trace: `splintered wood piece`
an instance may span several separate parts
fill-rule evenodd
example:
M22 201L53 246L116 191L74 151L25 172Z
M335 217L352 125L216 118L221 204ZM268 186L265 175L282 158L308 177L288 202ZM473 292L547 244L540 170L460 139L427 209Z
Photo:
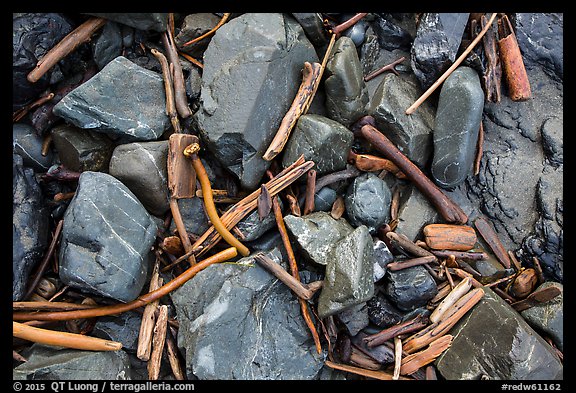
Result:
M411 267L420 265L433 262L438 259L434 255L430 256L419 257L405 260L399 260L390 263L386 266L388 270L392 271L396 271L404 269Z
M507 16L505 15L498 20L498 29L500 38L498 42L500 56L503 72L508 89L508 95L514 101L524 101L531 98L531 89L527 73L513 28Z
M174 376L176 380L186 380L185 375L180 361L178 349L176 341L169 327L167 330L166 338L167 356Z
M538 282L538 277L534 268L528 268L523 270L517 274L508 291L514 297L518 299L522 299L528 296L535 289Z
M262 220L271 212L272 208L272 199L265 184L261 184L260 194L257 199L257 208L259 219Z
M334 202L331 209L330 214L333 218L337 220L341 218L343 215L345 211L345 202L343 197L342 196L338 196Z
M413 373L420 368L431 363L451 345L453 337L452 335L445 335L434 341L424 350L409 355L404 358L401 363L400 374L404 375L408 375Z
M404 350L410 354L415 352L447 333L467 312L483 298L485 291L481 288L475 288L462 297L451 306L442 316L439 321L430 325L407 339L404 344Z
M472 227L465 225L437 224L429 224L424 227L423 230L424 239L429 248L437 250L444 250L444 249L460 251L466 251L470 250L475 246L477 239L475 231Z
M554 286L550 286L533 292L524 299L510 305L518 312L522 311L542 303L546 303L562 293L560 289Z
M157 380L159 376L163 350L165 345L167 328L168 326L167 320L168 320L168 305L161 305L159 309L157 320L154 329L153 341L152 343L153 347L147 367L149 379L152 380Z
M402 359L402 340L398 337L394 337L394 363L393 380L398 380L400 376L401 371Z
M439 321L444 313L459 299L463 296L471 289L472 285L472 279L469 277L464 279L457 285L451 291L440 303L435 309L430 316L430 321L434 323Z
M369 370L358 367L353 366L344 364L336 363L326 359L325 364L329 367L338 370L342 371L349 372L359 375L379 380L393 380L393 375L385 371L379 370ZM400 376L398 380L410 380L412 379Z
M392 173L395 176L400 179L405 179L406 177L396 165L391 161L387 159L380 157L372 155L366 154L357 154L351 150L350 151L348 157L348 162L353 165L359 170L368 172L385 170Z
M148 361L150 357L153 331L156 320L156 311L158 307L159 299L146 305L142 316L138 340L137 353L137 357L141 360ZM153 268L153 271L150 279L149 292L152 292L162 286L162 279L159 275L159 259L157 258Z
M508 270L511 266L511 262L508 254L501 242L497 234L489 222L484 217L480 216L474 220L474 225L482 237L486 242L500 263Z
M198 143L198 137L194 135L179 133L174 133L169 138L169 150L167 159L168 181L168 187L172 198L180 199L183 198L192 198L195 196L196 184L196 173L188 158L184 156L183 152L185 148L193 143Z
M302 82L290 108L282 120L278 130L275 136L262 158L267 161L271 161L281 152L288 140L292 130L297 121L307 108L308 101L313 99L313 92L315 92L315 85L320 77L322 68L320 63L315 63L305 62L302 74Z

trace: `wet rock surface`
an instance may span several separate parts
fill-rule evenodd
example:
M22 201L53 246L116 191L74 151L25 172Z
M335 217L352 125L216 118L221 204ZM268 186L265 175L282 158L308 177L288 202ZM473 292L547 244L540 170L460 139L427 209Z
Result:
M430 366L440 380L465 379L557 380L563 378L563 14L509 13L531 84L532 99L520 102L510 100L504 79L500 102L483 101L487 60L483 45L478 45L456 72L410 115L405 113L473 38L471 25L482 14L416 13L249 13L174 13L174 34L184 81L181 92L193 115L168 117L162 70L151 49L167 53L163 37L169 13L101 14L108 22L34 84L23 82L40 57L61 39L56 37L97 14L14 14L14 111L13 142L13 299L104 305L126 302L148 293L153 263L159 263L164 284L189 270L178 235L189 236L198 264L230 246L214 233L198 182L195 196L176 201L187 233L177 233L176 216L168 204L168 140L179 120L181 131L200 137L199 155L212 187L217 214L250 252L207 267L200 264L191 279L159 300L168 310L171 338L177 341L178 362L188 380L331 380L363 380L371 377L338 370L328 360L376 372L390 380L394 371L394 338L368 345L381 331L418 321L426 326L401 336L405 352L414 336L434 327L430 319L451 288L469 274L493 289L461 316L452 309L440 318L459 318L447 332L453 340L440 357L401 378L424 379ZM79 333L122 343L122 350L102 353L43 346L14 338L13 378L42 379L150 379L152 363L136 356L142 319L141 309L112 315L46 324L47 329ZM447 188L440 190L464 211L479 240L469 252L428 249L422 230L427 224L450 224L411 177L405 178L382 160L390 157L357 133L356 118L371 115L377 128L431 180ZM255 198L263 185L302 155L317 173L312 213L304 212L308 189L306 172L292 182L267 189L279 202L306 299L300 302L284 276L267 271L255 256L262 252L291 276L289 257L268 198ZM363 18L340 32L314 99L293 127L283 150L270 162L262 158L299 89L304 62L322 62L332 29L354 16ZM519 260L507 269L473 223L478 216L486 218L504 249ZM27 299L22 299L51 240L58 240L38 286ZM159 361L159 380L177 379L166 352ZM14 305L14 320L41 319L45 313L20 311ZM521 282L528 268L544 270L538 281ZM482 157L476 157L478 123L483 123ZM395 61L395 67L365 82L366 75ZM29 109L22 107L51 92L56 97ZM550 285L561 290L557 297L528 296L536 291L550 295ZM41 36L49 21L54 21L52 35ZM214 29L192 46L184 43ZM364 168L349 152L368 159ZM442 100L442 94L457 98L454 104ZM64 231L53 239L60 222ZM445 171L455 165L463 171Z

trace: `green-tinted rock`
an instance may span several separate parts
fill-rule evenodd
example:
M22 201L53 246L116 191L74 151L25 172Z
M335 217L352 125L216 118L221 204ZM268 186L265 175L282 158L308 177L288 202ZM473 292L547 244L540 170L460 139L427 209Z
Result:
M437 369L443 377L449 380L473 380L483 378L499 380L554 380L563 378L563 366L550 345L528 325L521 315L490 289L485 287L485 295L448 333L454 336L451 346L436 360Z
M563 284L556 282L550 281L544 283L536 289L539 290L551 287L557 287L561 292L559 295L547 302L539 304L521 312L522 317L536 330L544 333L550 336L561 351L563 351L563 321Z
M108 167L114 146L112 140L105 135L94 132L69 125L61 125L54 128L52 132L53 143L61 163L68 169L79 172L90 171L108 171Z
M329 255L324 282L318 301L318 314L321 319L345 310L350 307L368 301L374 294L373 271L373 242L367 227L361 226L336 243Z
M356 227L362 225L367 226L371 233L374 233L377 229L388 221L390 214L391 192L385 181L381 179L373 173L364 173L354 179L348 188L345 198L346 213L352 225Z

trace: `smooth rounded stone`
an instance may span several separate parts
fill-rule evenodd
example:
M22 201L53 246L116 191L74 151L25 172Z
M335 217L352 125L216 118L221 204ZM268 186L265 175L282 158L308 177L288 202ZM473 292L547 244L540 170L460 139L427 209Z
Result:
M362 225L336 243L329 254L328 262L326 266L324 282L318 300L318 314L321 319L343 311L355 305L365 302L374 295L373 268L373 242L367 227Z
M111 61L122 54L123 44L123 38L121 25L112 21L108 21L103 27L99 35L94 40L92 46L93 58L99 69L100 70Z
M396 271L389 271L388 275L385 279L384 292L400 310L409 311L424 305L438 293L436 283L433 278L423 266L415 266Z
M377 37L377 41L380 47L389 51L400 49L409 50L413 39L409 32L395 22L391 16L387 15L376 14L374 20L370 23Z
M374 277L373 281L376 282L383 278L387 271L386 266L395 259L385 242L379 239L373 239L374 243Z
M366 302L363 302L348 308L336 314L339 321L347 328L348 332L351 336L355 336L363 329L368 326L369 322L368 309Z
M12 180L13 194L13 273L12 277L13 285L13 301L21 301L27 288L29 276L32 270L43 257L45 250L48 245L49 224L49 209L45 204L43 194L32 169L24 167L22 156L13 153L13 176Z
M284 219L288 232L294 239L304 257L308 260L320 265L325 265L329 262L331 250L339 240L351 233L355 229L343 218L336 220L327 212L314 212L310 214L302 217L297 217L293 215L286 215Z
M236 226L245 236L244 241L251 241L255 240L272 228L276 227L276 220L272 209L269 214L261 220L260 219L257 209L251 213L240 221ZM281 209L283 208L283 204L281 200L279 203Z
M169 192L167 182L167 169L168 141L156 141L152 142L137 142L119 145L114 150L110 160L109 173L128 187L151 214L161 216L169 210Z
M484 107L484 95L478 74L473 68L461 66L450 74L441 87L435 121L433 136L434 153L431 168L431 175L435 182L442 188L452 189L462 183L472 171L475 158L479 131Z
M428 89L452 64L455 60L460 46L464 31L469 19L469 13L424 13L419 20L417 31L411 49L411 65L413 70L421 85L423 90Z
M63 283L82 290L126 302L133 300L141 293L146 280L152 255L151 248L156 238L157 227L150 215L132 192L113 176L103 173L89 171L81 173L76 192L67 209L64 218L59 256L59 276Z
M414 76L405 75L399 76L392 73L386 73L376 89L368 107L368 114L374 117L376 127L388 137L401 152L422 169L428 167L429 160L432 155L432 138L435 113L435 109L428 100L421 104L418 109L410 115L405 114L406 109L412 105L421 95L422 91L417 85L417 81Z
M123 351L88 351L49 346L38 344L34 344L25 354L27 361L14 368L12 374L14 380L110 380L115 381L132 379L132 371L128 355Z
M371 323L381 328L386 328L396 324L402 321L403 314L380 290L377 294L367 301L369 319Z
M193 57L201 57L204 51L207 47L212 39L213 35L210 35L199 41L190 45L184 46L185 43L205 34L214 28L219 22L221 18L213 13L195 13L186 15L181 25L178 34L173 38L178 49L183 52L189 54Z
M563 118L553 116L544 121L541 128L542 144L546 157L553 166L563 165Z
M332 119L348 127L365 114L365 109L369 100L368 93L366 89L362 67L360 62L355 44L350 38L342 36L335 41L331 54L326 64L325 73L324 88L326 95L326 102L327 116Z
M43 157L42 152L43 139L39 136L34 128L26 124L20 123L14 123L12 140L13 144L13 152L21 156L25 166L34 169L35 172L46 172L53 163L54 157L52 149L48 150L47 155Z
M118 56L90 79L73 90L54 106L53 113L78 127L108 134L116 138L120 138L126 142L156 140L171 126L169 118L166 114L164 83L161 75L137 65L123 56Z
M317 175L321 175L344 169L346 167L348 154L353 142L354 137L352 132L338 122L323 116L312 114L301 115L284 149L282 166L287 167L297 160L302 154L306 160L311 160L315 163L314 168L317 172Z
M135 311L129 311L113 316L99 317L90 335L104 339L122 343L122 350L134 354L137 352L140 328L142 321L142 315Z
M306 35L311 42L315 47L320 48L328 44L329 39L328 38L324 27L323 18L320 13L292 13L292 15L298 22L302 27Z
M391 192L385 181L381 179L373 173L367 172L355 178L348 188L345 198L346 213L352 226L356 227L362 225L366 225L372 234L381 226L389 220L391 199Z
M59 126L54 127L52 131L52 140L60 161L67 169L79 172L89 171L102 172L107 172L111 156L114 149L114 143L108 136L87 130L81 129L71 125L64 124Z
M494 380L563 380L563 366L553 349L537 332L532 329L519 313L488 287L484 287L485 294L481 300L457 322L450 332L453 337L450 347L441 354L434 363L441 376L448 380L477 380L483 378Z
M202 74L202 87L199 110L195 113L201 137L207 147L222 164L239 178L242 189L256 190L270 163L262 158L278 129L296 94L302 79L302 69L304 62L318 62L318 55L299 24L291 16L278 13L245 13L229 21L217 30L204 54L204 66Z
M345 30L341 35L350 38L356 47L360 47L365 40L366 35L366 31L369 25L363 20L361 20L356 23L350 28Z
M59 66L58 63L36 82L32 83L27 80L27 75L33 70L40 59L53 47L72 31L75 26L61 13L23 13L13 17L13 43L12 76L13 83L12 96L12 103L14 112L38 98L50 85L52 74L58 72Z
M551 337L556 346L562 351L564 351L563 347L564 337L563 330L564 324L563 311L564 307L563 300L563 284L551 280L540 285L536 290L541 290L546 288L555 287L562 291L559 295L547 302L538 304L528 309L521 311L521 315L532 328Z
M298 301L288 287L259 265L252 255L241 259L234 264L214 264L201 271L191 280L170 294L179 320L178 344L186 358L186 372L189 378L196 377L201 380L277 380L316 379L324 363L322 355L318 355L302 316ZM277 263L281 263L281 253L277 248L265 254Z
M162 33L166 30L168 22L168 13L86 13L86 14L107 19L141 30L151 30Z
M192 198L182 198L177 200L177 202L182 219L187 232L194 235L199 236L203 234L211 225L209 218L205 210L203 199L199 197ZM172 219L170 229L172 233L176 230L176 227Z
M314 198L314 211L330 211L334 203L338 196L337 192L333 189L329 187L323 187L320 191L316 192Z
M421 237L423 227L429 224L440 222L441 218L436 209L422 193L418 188L413 185L409 185L401 191L400 205L398 212L398 221L396 231L406 236L413 242Z

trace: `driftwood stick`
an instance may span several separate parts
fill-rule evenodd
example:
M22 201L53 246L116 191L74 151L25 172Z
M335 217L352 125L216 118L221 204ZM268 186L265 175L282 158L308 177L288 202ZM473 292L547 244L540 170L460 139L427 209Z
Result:
M429 251L423 248L418 246L406 237L407 236L391 231L387 233L386 232L386 236L394 247L400 250L404 250L418 257L428 257L432 256L436 261L437 259L435 255Z
M469 260L471 261L486 260L488 259L488 255L483 252L468 252L449 250L429 250L431 253L439 258L447 258L452 254L456 259Z
M152 48L151 53L157 58L160 63L163 75L166 99L166 113L169 118L175 132L181 132L181 128L175 104L174 91L173 83L169 65L168 61L164 55L156 49Z
M412 332L417 331L428 325L428 320L420 315L410 320L394 325L383 330L375 334L364 337L363 341L371 348L380 345L393 338L399 335Z
M137 356L140 360L147 361L150 359L153 332L156 320L156 313L159 303L159 299L146 305L142 316L138 340L137 352ZM162 286L162 279L159 275L159 258L156 259L150 281L149 292L151 292Z
M524 101L531 98L531 89L527 73L513 28L507 16L505 15L498 20L498 30L500 38L498 42L500 57L502 64L502 68L508 88L509 97L514 101Z
M185 119L191 116L192 112L188 104L185 87L185 82L182 69L173 36L171 31L168 29L162 36L162 40L166 50L167 56L173 68L173 82L175 101L176 108L180 116Z
M494 12L486 25L482 30L452 65L444 73L441 77L436 80L433 85L429 87L423 95L418 99L404 112L408 115L412 114L448 77L465 59L472 50L478 43L486 33L489 29L492 23L498 14Z
M154 329L152 346L153 346L147 366L148 374L150 380L157 380L159 376L163 351L165 344L166 338L168 311L168 305L160 305L158 312L158 317Z
M462 280L461 280L459 284L454 287L451 291L440 303L434 310L430 316L430 321L434 323L439 321L444 313L459 299L463 296L471 289L472 285L472 281L471 277L468 277Z
M513 303L511 305L518 313L524 310L532 307L539 304L547 302L561 294L561 290L559 288L551 286L543 289L537 290L533 292L524 299Z
M326 359L325 364L329 367L338 370L352 373L366 377L379 380L393 380L393 375L385 371L379 370L370 370L345 364L336 363ZM410 380L412 379L400 376L399 379L402 380Z
M12 307L14 311L30 311L34 310L41 311L60 311L79 310L83 310L97 307L89 304L82 304L63 302L37 301L22 301L20 302L14 302Z
M72 52L82 44L88 41L94 33L106 24L107 20L99 17L89 19L80 25L65 37L45 54L41 60L39 60L36 66L27 76L27 80L32 83L36 82L58 62Z
M409 355L402 359L400 374L405 375L412 374L420 368L431 363L443 352L450 347L453 337L452 335L445 335L434 341L424 350Z
M303 215L306 215L312 213L314 209L314 202L316 178L316 171L312 168L307 174L307 183L306 188L305 201L303 211Z
M407 178L394 163L390 160L373 155L367 154L356 154L354 151L350 150L348 157L348 163L354 165L358 169L362 171L369 171L367 172L385 170L392 173L395 176L400 179Z
M402 359L402 341L399 337L395 336L394 339L394 363L393 380L398 380L400 376L401 371Z
M392 262L387 265L387 269L391 271L397 271L411 267L420 265L433 262L438 259L433 255L431 256L426 256L409 259L400 261Z
M172 333L170 328L167 328L166 339L167 356L174 376L176 380L186 380L185 374L180 361L179 352L176 341Z
M50 92L45 95L30 103L13 113L13 122L17 122L21 120L28 112L37 107L53 99L55 95L53 92ZM45 154L42 155L45 156Z
M490 248L494 253L500 263L507 269L511 267L511 262L508 254L501 242L497 234L491 225L488 220L481 216L474 220L474 224L476 228L482 237L486 242Z
M396 65L399 64L405 60L405 56L403 56L391 63L371 73L364 77L364 81L366 82L387 71L392 71L394 74L399 75L399 74L395 68Z

